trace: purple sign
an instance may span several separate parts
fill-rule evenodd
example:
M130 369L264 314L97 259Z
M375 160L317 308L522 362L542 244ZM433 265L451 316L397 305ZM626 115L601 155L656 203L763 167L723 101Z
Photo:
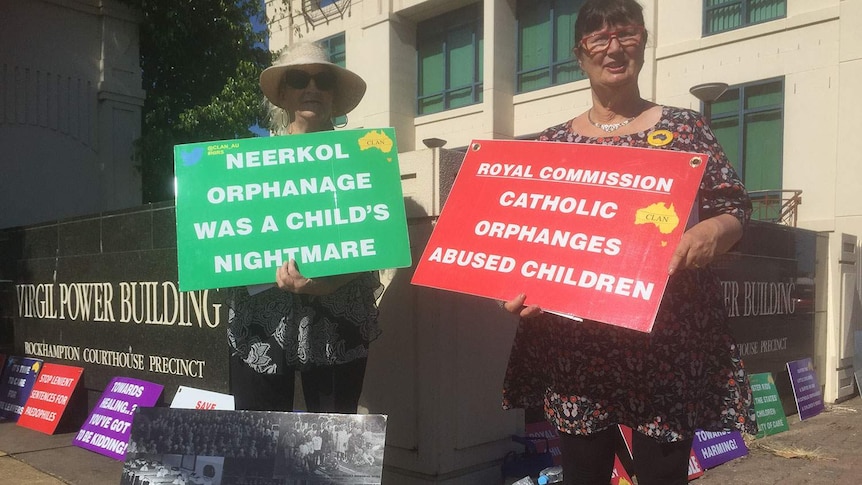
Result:
M809 358L788 362L787 366L793 391L798 413L801 420L803 420L820 414L824 409L823 397L811 358Z
M124 460L131 431L132 417L137 407L151 407L155 405L163 390L162 385L126 377L115 377L108 384L88 418L73 440L75 445L118 460Z
M713 432L697 430L694 438L692 447L701 465L705 469L709 469L721 464L748 454L748 450L740 431L729 431Z
M42 365L42 361L38 359L11 356L7 359L3 368L0 384L0 419L16 422L23 412L24 406L30 394Z

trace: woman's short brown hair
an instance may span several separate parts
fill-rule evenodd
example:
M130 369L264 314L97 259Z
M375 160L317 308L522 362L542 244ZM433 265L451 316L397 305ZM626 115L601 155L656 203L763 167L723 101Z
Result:
M580 42L586 34L599 30L605 25L620 25L631 24L644 26L643 8L636 0L587 0L580 8L576 19L574 37L576 48L580 50Z

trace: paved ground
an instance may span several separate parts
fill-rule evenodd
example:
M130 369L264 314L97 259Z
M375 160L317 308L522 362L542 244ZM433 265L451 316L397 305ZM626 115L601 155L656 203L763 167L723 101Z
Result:
M797 415L789 416L790 431L749 442L750 452L748 456L726 463L706 472L704 476L694 481L692 485L714 485L725 484L744 485L779 484L786 485L859 483L862 472L862 399L857 397L836 405L827 405L827 411L802 422Z
M802 423L796 415L789 417L790 431L751 442L749 455L706 471L704 476L694 481L691 485L758 485L779 483L783 485L858 483L862 470L862 399L857 397L837 405L827 406L827 411ZM118 485L123 463L70 445L74 434L66 434L50 436L9 423L0 423L0 485Z
M85 485L119 485L123 463L71 445L74 433L50 436L6 422L0 424L0 483L6 485L60 485L64 484Z

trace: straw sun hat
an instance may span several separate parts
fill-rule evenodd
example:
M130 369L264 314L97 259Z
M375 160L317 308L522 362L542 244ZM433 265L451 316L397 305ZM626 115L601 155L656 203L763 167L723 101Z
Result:
M359 104L366 90L366 83L360 76L348 70L330 62L327 53L321 45L313 43L303 43L293 46L280 55L273 65L262 72L259 81L262 91L269 101L278 106L287 109L282 103L280 92L281 82L286 71L293 68L300 68L311 65L319 65L327 67L336 74L336 84L333 94L332 116L335 117L347 114Z

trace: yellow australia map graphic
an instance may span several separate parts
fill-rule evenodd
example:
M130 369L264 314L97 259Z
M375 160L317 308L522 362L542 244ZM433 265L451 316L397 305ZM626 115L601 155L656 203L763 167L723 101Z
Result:
M669 207L663 203L659 202L637 210L635 220L635 225L646 224L654 224L662 234L670 234L678 227L680 220L672 203Z
M384 153L390 153L393 147L393 141L383 131L373 130L367 133L358 140L359 148L363 151L374 148L379 150Z

